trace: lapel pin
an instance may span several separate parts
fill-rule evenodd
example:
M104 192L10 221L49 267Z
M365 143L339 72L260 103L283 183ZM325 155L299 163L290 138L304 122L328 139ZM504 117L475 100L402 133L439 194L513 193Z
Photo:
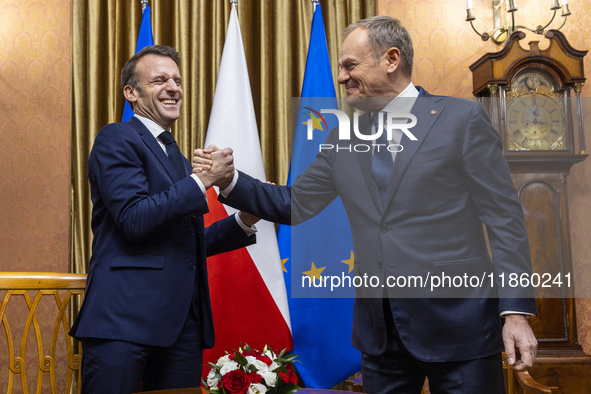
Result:
M436 110L432 110L431 109L430 114L433 115L437 114L438 111Z

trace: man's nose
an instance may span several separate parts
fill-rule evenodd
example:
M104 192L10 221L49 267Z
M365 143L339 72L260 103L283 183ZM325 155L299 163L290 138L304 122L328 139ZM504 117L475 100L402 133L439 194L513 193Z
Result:
M345 68L341 68L337 77L337 80L339 84L344 84L348 81L349 77L349 75Z
M180 84L179 86L174 79L170 78L166 81L166 89L170 91L177 91L181 90Z

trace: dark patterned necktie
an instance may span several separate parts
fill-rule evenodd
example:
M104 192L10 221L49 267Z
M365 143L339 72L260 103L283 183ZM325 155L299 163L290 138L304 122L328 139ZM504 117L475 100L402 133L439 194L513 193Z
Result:
M179 148L174 138L170 132L166 131L157 136L166 145L166 149L169 159L173 165L177 172L180 178L182 179L186 176L186 172L184 164L184 158L180 152Z
M382 203L384 204L385 197L393 167L392 153L387 150L389 143L386 136L386 131L382 129L382 133L379 138L376 139L375 144L379 145L374 148L372 160L372 174L376 182ZM379 113L374 114L374 124L376 132L379 132L378 117Z

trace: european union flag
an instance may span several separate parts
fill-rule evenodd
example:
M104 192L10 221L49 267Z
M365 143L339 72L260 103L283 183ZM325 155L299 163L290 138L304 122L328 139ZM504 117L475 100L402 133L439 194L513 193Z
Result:
M145 8L142 15L142 19L136 45L136 49L135 53L138 53L142 49L147 46L154 45L154 42L152 30L150 12L150 7L146 4ZM125 101L125 105L123 114L122 118L122 122L128 121L134 114L134 113L130 106L129 102Z
M353 276L353 257L351 232L342 202L339 197L316 217L294 227L280 226L278 233L278 240L281 258L285 263L285 281L289 298L290 317L294 347L291 353L298 354L297 370L306 386L316 388L330 388L360 370L361 354L351 344L354 289L346 289L336 298L297 298L294 293L301 293L301 289L292 288L292 276L296 287L303 276L316 277L316 284L320 275ZM318 3L314 13L305 73L300 102L297 106L292 105L292 110L298 110L298 119L295 128L288 186L314 161L319 146L324 140L331 129L337 126L335 116L324 117L319 109L338 109L331 69L321 8ZM308 123L311 122L313 139L307 139Z

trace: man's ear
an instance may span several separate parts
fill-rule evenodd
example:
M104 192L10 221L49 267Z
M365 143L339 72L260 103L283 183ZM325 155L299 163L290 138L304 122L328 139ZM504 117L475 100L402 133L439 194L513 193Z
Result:
M133 106L138 99L138 90L133 87L129 85L126 85L123 90L124 96L125 97L127 101L129 101L131 106L133 107Z
M397 47L392 47L387 50L386 53L388 63L387 70L388 73L392 73L397 70L401 63L401 56L400 51Z

